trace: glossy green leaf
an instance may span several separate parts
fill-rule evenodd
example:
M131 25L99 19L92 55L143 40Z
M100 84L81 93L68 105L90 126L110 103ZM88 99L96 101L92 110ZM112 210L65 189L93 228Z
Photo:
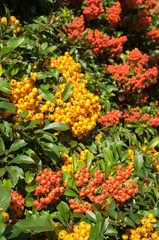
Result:
M149 150L157 146L158 144L159 146L159 137L156 137L152 140L151 140L147 146L146 150Z
M6 109L6 110L14 112L16 109L16 108L12 103L5 101L1 101L0 104L0 109Z
M10 83L5 79L1 78L0 78L0 91L7 93L10 93L11 91Z
M10 203L11 197L11 191L8 187L4 186L0 186L0 208L3 212L4 211L6 210Z
M32 215L34 216L28 217L28 218L17 222L16 225L16 226L22 230L25 230L39 232L52 231L54 230L54 226L52 221L50 219L48 215L38 216L40 215Z
M22 139L16 139L18 140L14 141L12 145L10 146L9 151L10 152L12 152L18 150L23 147L27 145L27 143Z
M0 137L0 152L4 152L5 151L5 147L3 139Z
M51 129L59 131L67 131L69 128L66 124L58 122L54 122L50 124L43 128L43 130L50 130Z
M135 228L135 224L129 217L125 217L124 221L123 222L127 225Z
M57 210L59 211L63 218L66 223L68 224L70 216L70 208L69 207L65 202L61 201L59 205L58 203Z
M26 155L19 155L13 159L10 163L25 164L34 164L35 162L32 158Z
M74 84L70 83L68 84L67 84L62 94L62 100L65 101L70 97L73 91L73 85Z
M53 94L50 92L42 88L39 89L39 94L44 98L42 99L49 100L54 103L56 103L56 100Z
M138 172L142 169L144 161L143 162L143 157L141 155L137 154L136 156L135 154L133 159L135 168Z

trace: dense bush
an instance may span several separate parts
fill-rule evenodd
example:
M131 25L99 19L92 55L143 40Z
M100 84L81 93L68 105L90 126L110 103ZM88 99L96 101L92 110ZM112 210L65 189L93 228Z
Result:
M78 1L74 0L65 1L51 0L31 1L11 1L7 0L1 9L0 28L0 202L0 240L11 239L55 239L74 240L119 239L152 240L159 239L159 139L158 135L159 123L159 104L158 100L159 86L158 82L159 62L159 20L158 16L159 8L156 0L117 0L113 1L95 0Z

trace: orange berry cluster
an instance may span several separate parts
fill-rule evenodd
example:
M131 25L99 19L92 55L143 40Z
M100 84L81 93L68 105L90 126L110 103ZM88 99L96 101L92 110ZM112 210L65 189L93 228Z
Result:
M11 198L12 196L9 207L8 208L13 210L16 214L17 218L21 218L22 217L22 213L24 209L25 200L20 193L14 192L16 191L11 190Z
M108 10L106 16L107 20L110 21L111 25L111 26L115 27L121 19L119 15L121 14L122 8L121 10L121 5L119 1L118 0L115 4L115 6L108 8Z
M55 109L55 113L49 115L49 119L52 121L64 123L71 127L72 132L74 137L79 137L77 138L82 140L83 136L87 136L89 131L96 125L96 121L98 118L101 108L99 104L99 97L94 95L94 94L87 91L86 86L87 80L85 80L84 76L81 72L81 65L75 62L67 51L64 56L60 56L57 60L51 58L50 63L50 68L57 68L62 70L62 76L66 79L66 83L60 85L60 91L56 92L55 97L58 105ZM73 83L73 92L66 103L62 101L62 94L65 88L69 83Z
M104 12L104 9L102 3L101 5L101 0L87 0L87 6L83 11L83 13L86 19L89 20L95 20L100 14Z
M36 199L33 203L33 204L38 211L39 211L43 208L47 208L48 204L52 204L57 201L62 193L64 193L65 189L62 185L62 173L59 171L55 173L47 168L45 168L42 173L42 174L36 177L36 180L39 184L40 182L39 186L36 187L34 195L43 195L46 197L41 197L38 202Z
M159 238L159 231L154 231L152 223L158 222L157 221L156 217L155 219L153 213L148 213L147 218L142 218L140 222L141 222L142 226L135 229L127 229L123 235L122 234L122 239L124 240L131 239L131 240L135 239L140 240L140 239L145 240L158 240Z
M87 201L82 204L81 202L81 204L73 199L71 199L69 200L70 208L71 209L73 209L73 212L77 212L82 214L86 212L87 211L93 211L91 207L91 204L88 202Z
M90 174L90 170L87 166L87 168L81 167L80 169L80 173L75 173L74 178L77 179L76 184L77 187L82 187L79 195L81 199L85 199L86 195L90 200L91 202L100 203L100 204L111 195L112 198L119 202L123 202L129 199L134 195L137 194L138 190L137 185L135 186L131 183L126 186L121 188L123 182L124 183L131 175L131 166L126 167L125 171L121 171L122 169L122 165L118 165L117 167L116 176L115 178L107 179L105 181L105 175L101 170L97 170L93 175L93 176ZM99 187L100 185L102 190L100 196L99 194L100 192ZM91 177L92 180L92 176L93 180L89 181Z
M68 232L64 230L60 231L58 237L60 238L58 239L69 240L85 240L89 239L89 233L91 229L91 224L87 223L83 221L82 221L78 224L80 225L76 225L73 229L73 232L72 233L68 233Z
M97 203L101 203L104 201L105 197L104 195L95 197L93 194L98 194L99 190L98 188L101 184L105 178L105 174L100 171L102 170L97 170L93 175L94 179L93 180L89 182L90 177L92 177L90 173L90 169L87 167L81 167L80 169L80 173L76 173L74 176L75 179L77 179L76 184L77 187L82 187L80 191L79 196L82 198L80 199L85 199L87 195L87 197L91 200L89 201ZM107 201L107 205L106 206L110 205L109 204L108 199ZM103 208L105 207L104 205Z
M19 20L15 18L17 17L13 16L10 16L10 19L9 26L16 25L14 24L19 24ZM20 27L17 27L17 28L13 30L13 34L18 34L16 33L20 32ZM7 23L7 18L6 17L2 17L1 19L1 23Z

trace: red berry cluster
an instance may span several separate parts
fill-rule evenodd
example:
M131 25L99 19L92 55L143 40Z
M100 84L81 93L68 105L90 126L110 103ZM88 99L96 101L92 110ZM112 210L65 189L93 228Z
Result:
M123 112L122 112L118 110L110 110L112 111L107 111L105 116L101 116L98 120L98 121L101 125L105 124L104 125L108 124L108 127L110 127L114 125L115 124L119 124L119 119L121 115Z
M147 54L143 54L137 49L134 50L129 52L129 55L127 59L127 62L122 63L115 66L113 65L108 65L107 71L115 77L113 78L117 81L119 88L123 88L123 92L126 94L130 92L130 91L134 92L138 90L139 89L143 89L152 85L156 83L157 81L158 72L157 67L154 67L146 69L148 64L149 57ZM132 72L134 72L134 76L132 76Z
M109 45L109 40L110 40L108 35L106 34L101 33L98 29L96 29L92 32L93 31L88 31L88 33L86 39L93 47L92 52L93 53L96 55L100 53L102 53L106 50L105 49L109 48L110 44Z
M155 117L151 117L149 121L149 126L151 127L155 126L153 127L158 127L159 125L159 111L157 112ZM159 108L158 107L158 109L159 109Z
M89 181L90 175L91 177L90 173L90 169L88 167L84 168L86 167L81 167L80 169L80 173L75 173L74 177L77 181L76 182L76 186L80 187L83 186L83 185L88 183Z
M150 114L145 114L141 117L139 118L143 121L141 122L147 122L150 118Z
M122 52L123 51L123 47L124 45L127 41L127 37L126 36L122 36L118 38L114 38L109 41L110 52L112 57L113 57L118 54Z
M142 94L140 94L140 99L139 106L141 107L145 105L147 101L147 97L148 98L146 95Z
M8 208L12 209L16 214L17 218L21 218L22 217L22 213L24 209L25 200L20 193L14 192L12 189L11 192L11 199L10 204Z
M76 184L78 187L82 187L80 190L80 194L81 199L85 199L87 197L89 198L91 202L98 203L102 204L103 201L109 197L109 195L116 200L119 201L123 202L130 198L138 192L137 185L135 187L131 184L122 188L122 183L124 183L131 175L131 166L126 167L125 171L121 171L122 169L122 165L118 165L117 168L116 174L117 174L115 178L107 179L105 181L105 174L100 170L98 170L92 175L88 178L89 182L84 185L84 177L82 177L82 173L86 174L86 171L84 167L80 167L80 173L76 173L74 177L77 181ZM106 206L110 205L109 204L109 201L108 200ZM90 180L89 178L92 178L91 182ZM80 182L80 184L77 183ZM105 206L102 207L105 208Z
M83 13L86 19L89 20L95 20L100 14L104 12L104 9L102 3L101 5L101 0L87 0L87 6L83 11Z
M111 180L105 180L105 184L103 184L103 188L102 193L107 194L107 192L110 194L112 198L113 198L119 202L124 202L129 199L134 195L138 193L138 185L135 186L131 183L130 183L124 187L121 188L123 182L124 183L131 175L131 166L126 167L125 171L122 171L122 165L118 165L117 168L115 180L114 178L109 179Z
M138 4L138 8L140 6L143 1L144 0L124 0L122 3L122 9L123 11L127 11L134 8L136 4L137 6Z
M152 28L151 31L147 32L146 38L149 39L155 39L157 44L159 44L159 27L158 29Z
M69 23L65 23L65 26L63 26L63 30L67 33L68 38L71 39L75 36L77 36L77 40L76 38L75 42L80 40L82 38L84 29L84 18L82 14L80 17L75 17L73 21L72 22L70 21ZM61 37L60 33L59 36ZM72 44L74 44L73 42Z
M102 53L107 49L110 49L110 52L112 55L113 56L123 51L123 46L126 42L128 37L124 36L118 38L114 38L110 40L109 36L100 32L99 30L95 29L95 31L93 32L88 32L86 39L93 47L92 52L93 53L97 55L97 54Z
M87 201L82 204L81 204L73 199L71 199L69 200L70 208L71 209L73 209L73 212L81 213L82 214L86 212L87 211L93 211L91 207L91 204L88 202Z
M140 28L143 30L147 29L152 21L151 15L150 17L149 14L147 10L145 9L143 10L137 14L137 15L139 19L139 20L136 25L135 24L134 30L138 30Z
M33 204L38 211L39 211L43 208L47 208L48 204L52 204L58 200L61 194L65 192L65 190L64 186L59 186L62 185L62 173L59 171L55 173L47 168L45 168L42 174L36 177L36 180L39 184L40 182L39 186L36 187L34 195L43 195L46 197L41 197L38 202L36 199L33 203Z
M122 3L122 9L123 11L127 11L134 8L136 4L140 9L142 6L142 4L145 4L145 8L147 9L151 9L154 8L157 3L157 0L144 0L146 1L142 0L124 0Z
M110 21L112 27L116 26L121 19L119 15L121 14L122 8L121 10L121 5L119 1L118 0L115 4L115 6L108 8L108 10L106 16L107 20Z
M148 9L153 9L157 4L157 0L146 0L145 3L145 7Z
M140 117L139 107L138 107L135 109L131 108L128 115L128 113L127 113L123 115L124 117L124 121L127 121L125 122L130 123L134 121L138 121L139 120L141 116Z

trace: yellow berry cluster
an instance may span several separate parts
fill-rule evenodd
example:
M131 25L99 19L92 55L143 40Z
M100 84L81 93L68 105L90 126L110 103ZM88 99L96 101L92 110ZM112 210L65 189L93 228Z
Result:
M142 218L141 221L140 220L142 226L135 229L127 229L123 235L122 234L122 239L125 240L129 239L134 240L141 240L139 239L146 240L159 240L159 231L155 231L153 228L152 223L157 222L157 220L152 213L148 213L147 218Z
M40 108L38 106L40 101L42 101L42 96L40 95L36 95L38 94L38 90L35 86L34 88L34 84L36 81L36 77L37 79L38 75L35 71L29 79L29 77L25 77L22 81L17 81L14 79L12 79L10 83L12 90L10 94L5 94L7 98L11 100L11 101L17 109L16 111L17 115L14 115L12 119L13 120L15 124L19 124L20 118L25 110L28 110L28 114L24 121L33 120L40 120L40 124L43 124L44 115L42 111L41 113L41 108L44 109L46 104ZM52 108L52 104L51 102L51 106Z
M157 169L158 171L159 169L159 159L158 161L156 156L159 155L159 152L155 152L153 155L152 161L154 165ZM143 146L145 147L140 148L148 154L152 154L152 150L150 150L146 151L147 147L148 146Z
M9 215L5 210L3 213L4 222L7 222L9 219Z
M71 127L72 132L74 137L79 137L77 138L82 140L83 136L87 136L89 131L96 125L96 121L100 113L101 107L99 104L99 97L94 95L94 94L89 92L86 88L87 80L85 80L84 76L81 72L81 67L80 63L76 63L67 51L64 56L60 56L57 60L53 58L50 59L50 68L57 68L62 70L62 77L66 78L66 83L59 85L60 91L56 92L55 97L58 105L55 109L55 113L49 115L50 121L60 122L64 123ZM65 88L69 83L73 83L73 92L66 103L62 101L62 94Z
M95 140L96 139L100 141L102 138L102 134L98 134L95 136Z
M159 172L159 159L158 157L158 161L156 156L158 155L159 158L159 153L159 152L155 152L153 155L153 159L152 160L154 165Z
M64 154L63 157L63 158L65 165L63 165L61 169L63 173L65 171L71 173L71 175L74 171L73 165L72 162L72 156L71 158L68 154ZM80 152L80 156L81 157L77 158L77 164L79 161L83 161L85 164L86 160L86 153L89 152L90 152L92 159L93 161L94 157L93 153L91 153L88 149L84 149L86 150Z
M72 233L68 233L68 232L64 230L60 231L58 237L60 238L58 239L69 240L87 240L89 238L89 234L91 229L91 224L87 223L83 221L82 221L78 224L80 225L76 225L73 229L73 232Z
M17 17L13 16L10 16L10 20L9 25L10 26L17 24L19 24L19 20L15 18ZM17 27L17 28L13 30L13 34L17 34L20 30L20 27ZM1 19L1 23L7 23L7 18L6 17L2 17Z
M133 160L134 156L134 151L131 149L126 150L128 151L129 155L128 154L128 159L132 161L130 163L129 161L129 166L133 167L132 168L131 171L135 170L134 169L134 164Z

